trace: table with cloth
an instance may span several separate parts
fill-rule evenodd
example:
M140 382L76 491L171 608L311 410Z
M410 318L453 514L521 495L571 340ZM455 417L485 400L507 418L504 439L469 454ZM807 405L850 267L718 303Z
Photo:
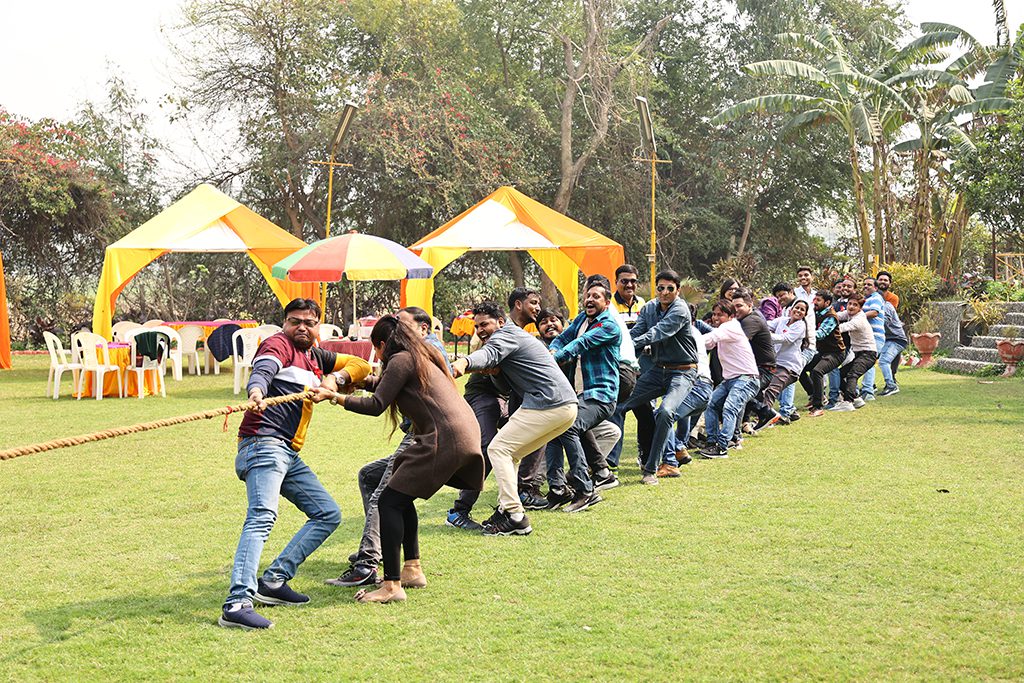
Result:
M215 329L224 325L234 324L244 329L258 327L260 323L254 320L219 320L215 321L203 320L201 321L173 321L162 323L166 326L174 330L178 330L186 326L198 326L203 328L203 334L202 339L206 339Z
M137 373L128 369L131 365L131 345L127 343L108 343L110 364L118 366L126 397L138 397ZM103 378L103 397L118 396L118 383L114 372L106 372ZM79 397L92 397L95 380L93 372L85 371L82 380L82 389ZM157 380L151 371L147 371L144 375L144 395L153 395L158 389ZM102 353L100 359L102 363Z
M366 340L353 341L351 340L330 340L319 343L321 348L328 351L360 357L365 360L369 361L373 352L373 347L370 341Z

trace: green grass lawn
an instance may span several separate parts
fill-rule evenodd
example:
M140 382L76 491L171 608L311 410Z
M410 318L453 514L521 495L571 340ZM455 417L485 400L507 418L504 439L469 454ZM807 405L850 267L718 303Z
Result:
M969 379L916 370L902 375L903 392L862 409L771 430L725 461L697 461L657 488L641 487L630 457L620 473L625 485L607 493L605 502L582 514L534 513L534 534L524 538L485 538L443 526L454 492L447 488L420 505L422 558L430 586L398 605L357 605L348 591L321 582L340 573L361 532L362 516L356 482L358 467L389 452L384 421L353 415L328 405L318 407L303 456L342 506L344 524L302 568L292 585L313 598L307 607L266 609L276 628L263 634L225 630L216 625L245 508L244 487L233 474L235 415L226 434L218 419L0 462L0 553L5 581L0 596L0 680L132 680L160 678L218 680L522 681L733 679L1020 679L1024 674L1024 390L1020 381ZM14 371L0 373L0 448L233 404L230 374L168 382L168 398L51 401L44 397L45 359L16 357ZM302 516L285 502L264 555L264 567L300 525ZM496 493L489 482L475 517L488 515Z

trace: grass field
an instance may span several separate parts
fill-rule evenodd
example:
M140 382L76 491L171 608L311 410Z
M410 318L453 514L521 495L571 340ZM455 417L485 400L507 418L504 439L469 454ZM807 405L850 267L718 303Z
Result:
M340 574L363 526L355 473L364 462L389 453L383 419L360 417L326 405L317 408L304 457L342 506L344 524L302 568L291 585L313 597L307 607L266 609L276 628L264 633L228 631L216 625L245 508L244 488L233 473L235 415L226 434L219 419L0 462L0 545L6 588L0 592L0 680L132 680L165 678L210 680L521 681L736 679L1021 679L1024 675L1024 390L1020 380L985 380L910 370L902 378L903 392L853 413L806 420L746 441L746 448L723 461L699 461L685 468L683 477L654 488L640 487L634 463L619 472L626 485L607 493L605 502L582 514L536 513L531 537L483 538L442 525L454 493L447 489L420 505L422 558L430 585L399 605L357 605L350 590L327 587L322 580ZM236 403L229 374L168 382L168 399L51 400L43 398L45 359L16 357L16 370L0 374L0 448ZM302 522L301 514L285 503L264 555L264 567ZM490 483L474 516L485 518L496 495Z

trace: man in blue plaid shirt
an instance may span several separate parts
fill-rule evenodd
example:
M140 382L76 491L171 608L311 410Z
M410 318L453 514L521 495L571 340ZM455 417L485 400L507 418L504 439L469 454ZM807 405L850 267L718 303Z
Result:
M620 327L613 310L608 310L612 294L606 282L592 282L585 292L584 309L572 322L549 346L556 362L567 367L578 395L578 411L575 423L558 438L569 464L569 476L576 493L572 502L564 509L568 512L579 512L602 500L589 474L580 436L610 417L615 410L619 384L619 350L621 339ZM612 476L605 467L603 472L595 472L595 477ZM549 472L553 463L548 462Z

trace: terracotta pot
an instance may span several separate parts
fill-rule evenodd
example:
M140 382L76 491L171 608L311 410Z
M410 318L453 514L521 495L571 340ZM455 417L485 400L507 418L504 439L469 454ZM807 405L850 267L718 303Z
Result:
M1024 339L1004 339L998 339L996 344L1002 361L1006 367L1003 373L1004 378L1015 374L1017 366L1024 357Z
M920 355L921 359L918 365L923 367L929 365L932 361L932 356L938 346L941 337L941 333L934 332L932 333L915 333L911 334L911 339Z

